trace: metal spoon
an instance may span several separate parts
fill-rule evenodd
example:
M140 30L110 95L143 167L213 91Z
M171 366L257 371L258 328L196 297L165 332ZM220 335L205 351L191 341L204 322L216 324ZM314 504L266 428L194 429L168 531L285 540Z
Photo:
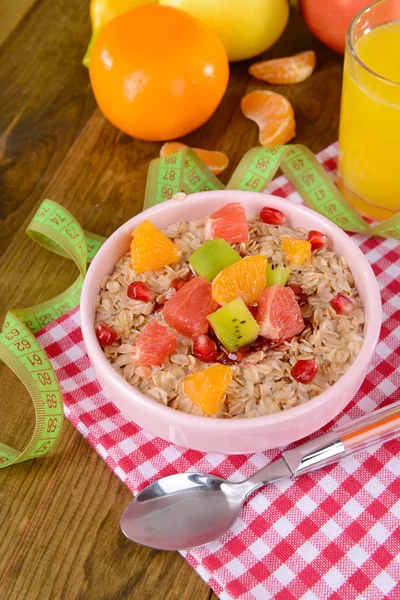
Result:
M262 469L248 479L238 483L228 482L218 477L197 473L178 474L166 477L149 485L132 500L121 517L121 528L126 537L141 544L159 549L172 550L181 550L200 546L217 539L230 529L238 517L244 502L249 495L262 486L285 477L293 477L336 461L347 455L380 442L386 441L398 435L400 428L400 401L351 423L349 427L330 432L283 453L281 458Z

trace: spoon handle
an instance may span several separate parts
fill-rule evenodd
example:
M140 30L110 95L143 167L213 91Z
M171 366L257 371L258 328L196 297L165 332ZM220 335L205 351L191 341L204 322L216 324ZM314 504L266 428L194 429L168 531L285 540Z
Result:
M337 429L300 445L293 449L283 452L282 456L292 473L292 476L311 471L336 461L343 457L367 448L376 444L382 443L400 435L400 401L375 411Z

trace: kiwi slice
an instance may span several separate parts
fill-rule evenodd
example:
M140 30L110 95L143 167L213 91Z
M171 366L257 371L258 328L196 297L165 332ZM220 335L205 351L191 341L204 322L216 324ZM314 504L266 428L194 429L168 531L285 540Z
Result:
M236 299L225 305L213 313L207 316L207 318L220 342L228 351L233 352L239 348L253 342L258 336L259 330L259 326L241 298Z
M189 262L197 274L211 282L221 270L230 265L241 260L241 256L223 239L218 238L206 242L195 251L189 258Z
M287 282L290 276L291 271L290 268L283 265L275 264L267 264L266 273L266 277L267 287L271 287L277 284L286 285Z

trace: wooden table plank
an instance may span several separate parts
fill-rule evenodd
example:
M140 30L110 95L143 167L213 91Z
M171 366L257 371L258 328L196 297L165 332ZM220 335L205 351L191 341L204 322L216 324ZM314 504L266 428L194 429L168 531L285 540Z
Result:
M2 201L4 256L0 269L0 279L7 282L7 294L0 299L0 320L9 306L23 307L52 297L68 286L77 274L72 264L35 246L23 233L35 206L42 197L50 197L69 208L85 228L108 235L141 208L149 160L157 155L160 145L131 139L108 124L94 107L86 73L79 64L87 40L88 19L78 0L41 0L7 40L0 50L0 82L5 98L0 115L3 131L15 119L0 167L4 196ZM206 600L212 593L176 553L158 553L128 542L120 534L118 524L120 515L130 497L127 489L68 423L56 450L43 460L16 466L0 474L0 526L3 556L0 562L0 576L9 565L3 588L8 598L86 598L153 598ZM273 87L248 77L246 63L232 65L229 86L222 104L207 124L184 139L188 144L226 151L232 162L222 178L225 182L246 150L258 144L256 125L244 118L240 111L240 97L252 89L271 89L281 92L293 102L297 121L298 141L317 151L336 139L337 133L342 63L340 58L321 46L306 29L295 11L288 28L280 41L265 57L273 57L313 48L317 51L317 71L308 81L295 86ZM7 387L2 386L1 406L10 421L0 422L0 439L22 443L28 429L27 401L20 401L22 388L13 385L12 376L6 374ZM29 81L48 42L57 43L57 34L61 40L54 60L44 57L46 62L36 75L41 87ZM41 49L26 58L30 67L21 67L16 60L10 68L5 55L12 50L21 61L26 50L24 39L37 43ZM39 40L40 20L44 20L49 27ZM53 533L49 544L44 544L44 532ZM47 81L50 90L42 90Z
M0 0L0 46L11 32L15 29L19 22L23 19L38 0L20 0L16 1L4 0Z

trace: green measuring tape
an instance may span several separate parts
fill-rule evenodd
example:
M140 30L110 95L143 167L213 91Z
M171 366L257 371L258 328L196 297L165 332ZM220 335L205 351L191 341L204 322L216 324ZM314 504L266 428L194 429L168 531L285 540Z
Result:
M0 357L19 378L28 390L35 408L35 428L30 441L24 450L20 451L0 442L0 468L46 454L53 446L60 432L63 421L63 408L61 392L55 373L47 356L37 341L33 334L50 322L68 312L79 304L81 289L87 266L87 261L92 259L106 238L84 231L76 220L65 208L50 200L44 200L27 228L27 234L35 241L55 253L72 259L78 268L80 275L67 290L51 300L29 308L12 310L7 313L0 335Z
M8 311L0 336L0 357L18 376L30 393L35 409L36 420L34 433L28 445L22 452L0 442L0 468L46 454L53 446L59 434L63 420L62 397L55 373L45 353L38 343L33 334L49 323L78 305L87 264L95 255L106 238L83 230L74 217L60 205L50 200L44 200L27 228L27 234L35 241L51 251L73 260L79 271L79 277L67 290L51 300L29 308ZM282 146L252 148L241 160L226 188L230 189L260 192L264 190L280 167L308 206L326 217L343 229L368 235L400 238L400 213L377 225L369 226L346 201L312 153L303 145L286 145ZM148 208L171 198L179 192L189 193L224 189L223 185L210 171L190 148L185 148L176 153L155 159L150 163L146 187L144 209Z

